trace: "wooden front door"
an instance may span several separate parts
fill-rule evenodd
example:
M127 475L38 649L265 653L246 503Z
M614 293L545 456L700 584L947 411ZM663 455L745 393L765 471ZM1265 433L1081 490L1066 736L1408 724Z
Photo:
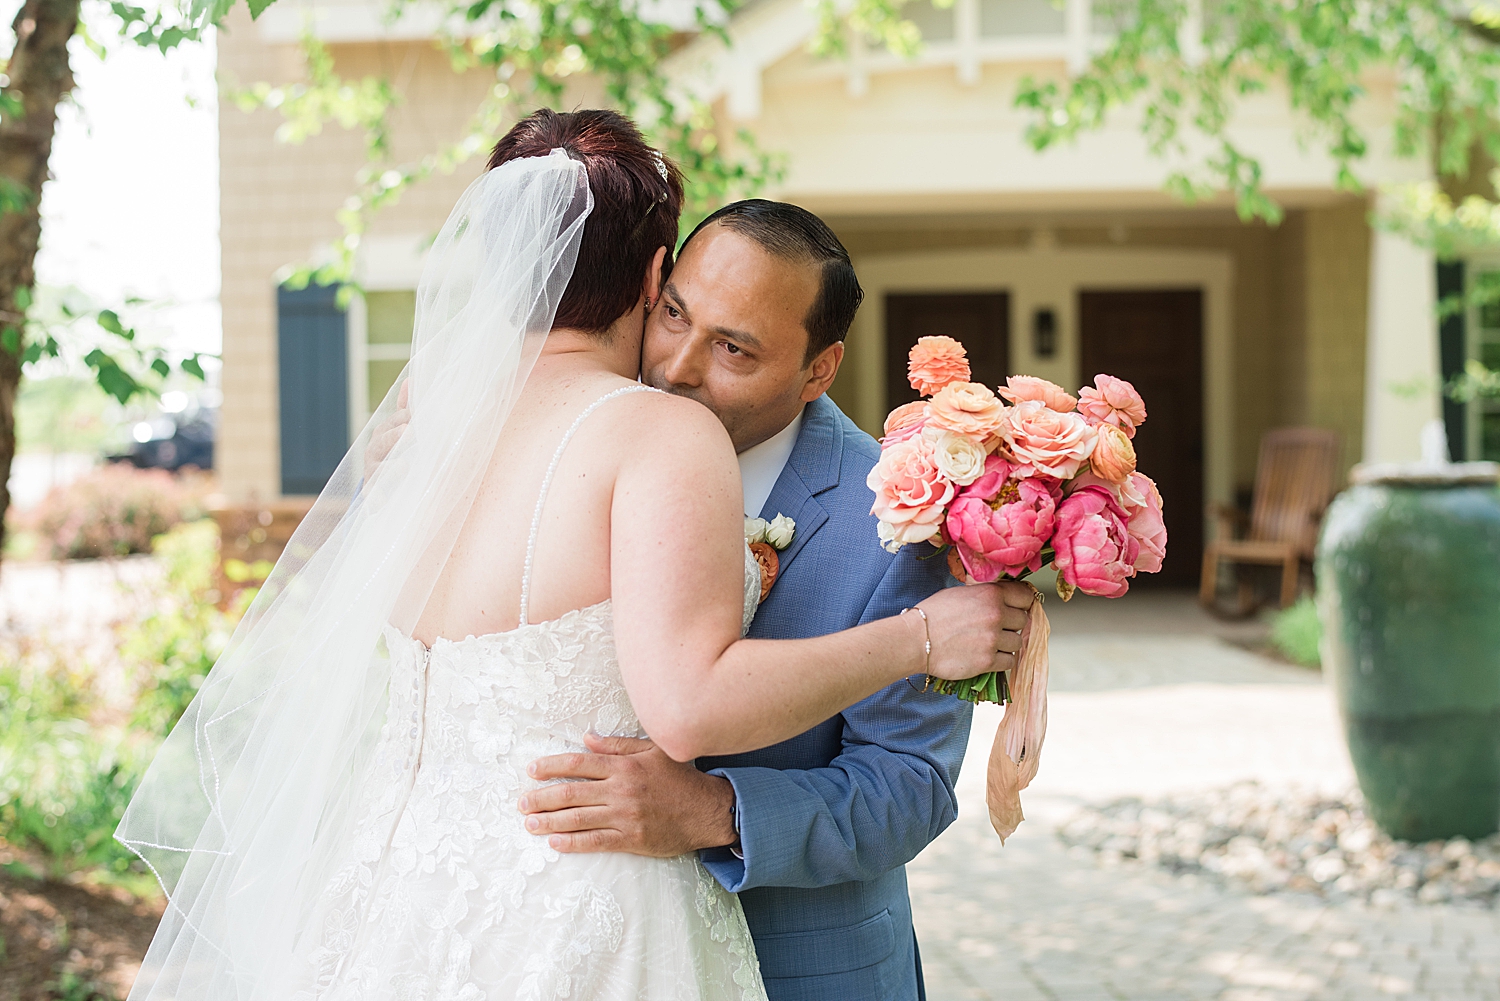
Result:
M886 328L889 409L920 398L907 381L908 353L919 337L938 335L954 337L965 345L971 364L972 380L993 387L1003 384L1008 374L1009 300L1006 293L943 294L893 294L886 297Z
M1204 409L1203 402L1202 293L1198 290L1080 292L1081 382L1091 386L1096 373L1105 373L1130 381L1145 399L1148 418L1134 437L1139 469L1156 480L1163 497L1169 551L1160 574L1138 576L1132 585L1196 586L1203 547L1204 489Z

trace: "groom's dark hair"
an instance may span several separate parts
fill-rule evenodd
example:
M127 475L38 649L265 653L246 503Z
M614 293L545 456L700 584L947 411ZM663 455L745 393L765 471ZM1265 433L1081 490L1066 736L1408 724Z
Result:
M804 367L830 346L845 339L864 296L848 253L833 231L815 214L793 204L762 199L746 199L726 205L705 218L690 234L684 246L708 225L716 223L752 240L774 256L787 260L815 265L821 269L820 288L803 322L809 338L804 360Z
M521 120L495 145L486 168L491 169L515 159L545 155L558 147L585 166L595 207L586 221L574 271L556 313L553 326L601 333L637 303L645 275L658 248L667 247L663 278L670 273L683 197L682 175L676 166L647 144L632 120L610 110L586 110L563 113L544 108Z

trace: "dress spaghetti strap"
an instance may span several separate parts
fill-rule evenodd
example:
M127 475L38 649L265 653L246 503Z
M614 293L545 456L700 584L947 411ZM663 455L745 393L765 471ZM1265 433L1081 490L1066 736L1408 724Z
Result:
M530 529L523 566L519 615L519 626L527 626L529 614L529 598L534 554L542 515L549 489L565 449L586 419L605 403L622 396L640 392L660 392L653 387L642 385L632 385L617 389L596 400L579 414L562 438L552 458L542 482Z

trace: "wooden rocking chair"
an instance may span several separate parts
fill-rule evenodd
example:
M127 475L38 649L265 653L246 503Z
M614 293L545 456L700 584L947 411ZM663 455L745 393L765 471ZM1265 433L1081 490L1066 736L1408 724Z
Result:
M1322 515L1334 492L1334 474L1338 458L1338 440L1335 432L1316 428L1285 428L1269 432L1262 438L1248 528L1245 538L1236 538L1236 528L1244 528L1245 516L1240 511L1222 506L1210 507L1210 513L1219 523L1219 531L1204 551L1199 602L1213 608L1217 598L1219 566L1221 562L1281 565L1280 607L1287 607L1297 599L1301 564L1312 559ZM1248 611L1247 590L1242 587L1241 611Z

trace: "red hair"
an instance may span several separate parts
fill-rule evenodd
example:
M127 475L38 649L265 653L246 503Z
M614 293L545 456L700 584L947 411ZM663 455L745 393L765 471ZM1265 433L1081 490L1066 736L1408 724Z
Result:
M648 145L631 119L610 110L588 110L565 113L542 109L521 120L494 146L486 169L520 158L542 156L558 147L586 167L594 205L586 222L574 272L557 311L553 326L600 333L635 306L652 259L659 248L666 247L663 276L670 272L683 199L682 177L677 167Z

